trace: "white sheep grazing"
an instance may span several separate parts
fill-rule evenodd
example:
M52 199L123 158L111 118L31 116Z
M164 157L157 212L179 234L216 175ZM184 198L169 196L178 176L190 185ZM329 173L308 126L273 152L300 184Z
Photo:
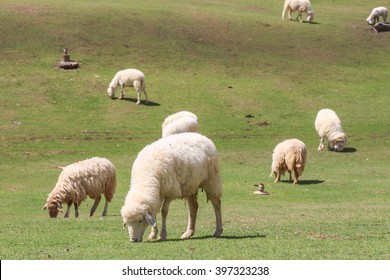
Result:
M272 159L272 164L270 177L274 174L276 178L274 182L276 183L280 181L281 175L284 175L285 171L289 171L289 181L295 183L293 184L298 184L298 179L302 174L304 170L306 162L307 156L307 150L305 144L301 141L297 139L288 139L278 144L275 148L273 152ZM294 181L292 181L291 171L294 171Z
M136 69L125 69L127 70L122 70L116 73L109 86L107 90L108 95L113 99L115 95L115 90L118 85L121 87L119 99L123 99L124 95L123 90L125 86L134 87L137 94L137 105L141 104L140 97L142 91L145 95L145 103L148 103L148 99L146 89L145 82L145 78L144 74L140 71Z
M324 139L326 138L328 141L328 146L330 150L343 151L345 145L347 141L346 136L342 129L341 122L334 110L328 109L321 109L317 114L315 121L315 128L320 138L320 143L318 148L318 152L324 148Z
M75 217L79 217L78 208L81 202L85 200L87 196L95 200L95 201L90 211L90 216L93 215L101 199L101 195L104 194L106 200L102 216L106 216L108 204L112 199L116 189L116 171L114 165L108 160L104 158L95 157L93 158L74 163L64 167L53 190L49 195L46 203L43 209L47 209L51 218L56 218L59 212L62 207L62 203L67 203L67 208L65 218L69 217L70 206L74 203L75 209Z
M382 17L383 21L385 21L387 20L388 10L386 7L377 7L373 9L371 13L366 20L366 21L369 25L373 25L378 21L379 23L379 18Z
M303 12L307 14L308 15L307 20L308 22L312 22L314 18L314 13L311 4L309 0L285 0L285 2L282 14L282 19L286 18L285 17L285 13L287 12L290 20L292 19L291 14L291 12L297 11L298 13L296 20L298 20L302 23L302 14Z
M211 140L197 133L181 133L165 137L145 147L138 155L133 164L131 175L130 189L126 197L125 202L121 210L123 221L127 226L131 242L140 242L149 223L152 227L152 231L147 239L152 240L157 238L158 230L156 220L156 214L161 207L162 222L159 240L166 240L167 235L166 220L170 202L175 199L185 198L189 207L188 226L186 232L182 234L181 239L188 239L194 234L198 204L197 200L198 190L201 189L205 191L207 199L211 201L215 212L216 226L214 237L220 237L223 231L222 226L221 205L222 187L217 149Z
M164 121L162 125L162 137L165 137L169 135L181 133L186 132L194 132L199 133L199 129L198 120L197 116L191 112L185 111L181 111L167 117Z

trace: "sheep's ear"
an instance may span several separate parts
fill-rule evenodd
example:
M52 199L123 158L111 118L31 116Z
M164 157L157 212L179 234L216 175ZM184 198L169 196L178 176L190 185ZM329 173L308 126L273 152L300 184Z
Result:
M43 208L42 209L42 210L46 210L47 208L47 204L45 204Z
M153 227L155 227L157 225L155 220L149 212L146 212L145 217L146 221Z

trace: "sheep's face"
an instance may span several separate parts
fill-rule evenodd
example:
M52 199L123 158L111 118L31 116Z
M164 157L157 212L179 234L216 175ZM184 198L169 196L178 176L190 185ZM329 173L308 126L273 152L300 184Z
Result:
M334 141L334 145L333 148L335 151L339 151L340 152L344 150L345 142L345 140L343 139L338 139Z
M128 229L129 237L131 242L142 242L143 237L144 233L148 226L149 225L155 227L156 225L155 219L152 217L150 213L147 212L143 215L139 215L130 221L126 222L126 224Z
M107 89L107 92L109 96L109 97L113 98L115 94L114 90L110 87Z
M343 151L346 143L346 139L345 137L341 137L329 142L329 149L331 150L340 152Z
M47 209L49 213L50 218L56 218L61 208L61 204L57 202L49 202L51 203L46 203L44 207L43 206L43 210Z

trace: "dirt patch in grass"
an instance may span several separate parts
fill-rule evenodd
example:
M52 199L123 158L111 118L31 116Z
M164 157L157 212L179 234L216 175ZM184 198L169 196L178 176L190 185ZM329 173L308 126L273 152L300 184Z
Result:
M248 125L253 126L269 126L270 124L269 122L265 121L247 121Z
M268 9L263 7L257 6L246 5L241 7L246 10L248 10L254 12L258 12L256 13L267 11Z
M51 7L47 6L32 5L24 4L13 4L9 7L13 10L23 15L32 16L38 16L48 12L52 11Z
M343 240L346 239L340 236L334 235L333 235L322 233L310 233L304 234L300 231L296 231L298 232L294 233L298 236L302 236L307 238L310 239L315 239L332 240Z

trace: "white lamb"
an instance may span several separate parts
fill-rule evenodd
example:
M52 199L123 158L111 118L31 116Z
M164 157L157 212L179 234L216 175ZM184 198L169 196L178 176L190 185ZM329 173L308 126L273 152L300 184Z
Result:
M383 21L386 21L388 13L388 9L385 7L377 7L373 9L371 13L366 20L366 21L369 25L373 25L378 21L379 23L379 18L382 17Z
M290 20L292 19L291 14L291 12L297 11L298 13L296 20L298 20L302 23L302 14L303 12L307 14L308 15L307 20L308 22L312 22L314 18L314 12L312 8L311 4L309 0L285 0L285 2L282 14L282 19L286 18L285 17L285 13L287 12Z
M285 174L285 171L288 171L289 175L289 181L295 183L293 184L298 184L298 179L302 174L304 170L306 162L307 156L307 150L305 144L301 141L297 139L288 139L278 144L275 148L273 152L272 159L272 164L270 177L274 174L276 178L274 182L276 183L280 181L280 177ZM294 180L293 182L291 174L294 170Z
M104 158L95 157L93 158L78 162L64 167L53 190L49 195L46 203L43 209L47 209L51 218L56 218L59 212L62 207L62 203L67 203L67 208L65 218L69 217L70 206L74 203L75 209L75 217L79 217L78 208L83 200L88 196L95 200L95 201L90 211L90 216L93 215L101 199L101 195L104 194L106 200L102 216L106 216L108 204L112 199L116 189L116 171L114 165L108 160Z
M162 125L162 137L165 137L169 135L187 132L194 132L199 133L199 129L198 120L197 116L191 112L185 111L181 111L179 112L171 115L167 117L164 121Z
M198 206L197 197L199 188L204 190L208 200L212 201L216 219L215 237L220 237L223 231L222 227L221 206L222 187L217 149L211 140L197 133L182 133L165 137L145 147L138 155L132 166L130 188L121 211L124 224L128 227L130 242L141 242L148 223L153 227L148 239L152 240L157 238L158 230L156 220L156 214L161 207L162 223L161 231L158 240L166 240L167 235L166 220L170 202L175 199L185 198L188 204L189 211L188 226L186 232L182 234L181 239L189 239L194 233Z
M318 152L324 148L324 139L326 138L328 141L328 146L330 150L343 151L345 145L347 141L346 136L342 129L341 122L334 110L328 109L321 109L317 114L315 121L315 128L320 138L320 143L318 148Z
M109 86L107 90L108 95L113 99L115 95L115 90L118 85L121 87L119 99L123 99L124 95L123 90L125 86L134 87L137 94L137 105L141 104L140 97L142 91L145 96L145 103L148 103L148 99L146 89L145 82L145 78L144 74L140 71L136 69L125 69L127 70L122 70L116 73Z

